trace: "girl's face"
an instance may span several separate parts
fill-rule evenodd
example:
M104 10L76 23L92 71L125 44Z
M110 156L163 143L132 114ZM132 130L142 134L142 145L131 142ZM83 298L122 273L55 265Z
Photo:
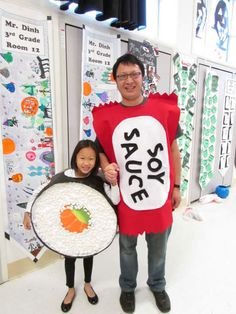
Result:
M85 177L90 174L94 167L96 162L96 154L94 150L90 147L85 147L80 150L76 157L76 163L78 168L77 173L78 176Z

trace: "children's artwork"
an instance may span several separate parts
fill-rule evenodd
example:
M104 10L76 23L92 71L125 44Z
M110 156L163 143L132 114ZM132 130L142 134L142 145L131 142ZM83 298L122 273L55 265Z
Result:
M184 196L188 187L189 182L190 168L190 158L192 146L193 131L195 106L196 100L196 91L197 83L196 79L197 71L197 66L193 59L183 55L176 53L173 58L174 68L174 80L175 92L178 96L178 104L181 111L180 120L180 126L184 134L178 139L178 144L180 149L182 162L181 181L181 192Z
M196 3L196 12L195 19L196 17L195 26L195 34L196 38L198 38L203 39L205 35L206 24L207 20L208 8L208 1L206 0L197 0Z
M4 26L1 30L0 63L0 105L1 127L1 137L3 152L3 158L8 225L5 231L8 238L27 252L31 258L37 260L42 253L43 245L32 231L25 231L22 223L25 208L35 188L49 179L54 175L54 150L50 74L50 64L48 55L47 30L47 21L30 20L1 11L1 21Z
M222 118L221 138L220 147L219 171L223 178L229 167L232 153L231 149L232 145L232 134L235 118L236 95L236 81L232 79L228 79L225 84L225 88L224 103Z
M232 48L230 43L231 39L230 28L231 30L233 12L234 8L231 0L197 0L195 6L195 33L193 39L193 47L194 53L204 55L212 58L215 60L224 62L229 60L230 49L234 49Z
M128 51L136 56L144 65L145 70L145 74L143 82L143 94L146 98L150 93L155 93L159 90L157 90L157 85L160 78L158 74L157 73L157 66L158 48L152 46L149 42L145 41L141 42L129 39L128 42Z
M215 57L219 60L223 61L227 61L228 57L228 50L230 37L229 36L229 32L231 20L232 2L233 1L213 0L211 2L211 9L209 19L210 17L209 23L210 23L206 37L206 48L209 53L213 53Z
M200 170L199 183L202 189L202 190L208 185L212 178L214 174L215 159L216 153L216 139L217 125L218 105L219 95L218 97L219 89L219 78L216 72L207 69L206 73L205 82L204 99L203 103L202 126L201 149L201 155Z
M95 134L92 125L92 117L91 112L93 107L101 104L120 99L112 73L112 67L116 60L120 54L120 39L113 35L105 36L104 34L84 29L83 32L83 65L82 69L83 73L83 88L82 86L83 93L81 101L82 107L81 137L86 138L95 139Z

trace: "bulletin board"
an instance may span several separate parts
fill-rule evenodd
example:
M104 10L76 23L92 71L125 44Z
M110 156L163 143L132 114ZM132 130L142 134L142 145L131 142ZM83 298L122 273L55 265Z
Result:
M1 141L2 147L6 198L7 224L5 228L5 237L17 246L24 250L36 262L43 253L43 246L32 230L26 232L22 223L25 208L35 189L40 185L48 181L55 174L54 151L54 125L52 99L48 36L50 25L50 17L40 20L33 20L0 10L1 16L0 65L0 93Z
M191 153L193 146L192 147L193 142L192 139L194 131L194 125L196 106L196 99L197 77L197 67L195 59L193 57L187 56L177 52L173 55L174 70L174 74L173 74L175 90L176 95L178 95L178 105L180 109L180 119L179 123L183 134L177 140L181 156L181 194L183 197L187 197L188 190L189 186L189 180L191 172Z
M191 170L191 175L189 185L189 203L197 200L202 196L214 192L216 187L222 184L228 186L232 184L236 142L235 113L235 103L236 91L235 87L236 71L235 69L223 66L206 60L198 59L197 65L198 69L197 99L196 104L195 129L193 141L192 162L194 166Z
M67 99L68 147L68 161L70 161L74 148L80 139L88 138L94 140L95 136L92 130L92 118L91 111L94 106L102 103L116 100L118 97L114 81L111 80L111 65L117 58L119 50L112 42L117 40L117 36L106 36L99 32L93 32L85 28L85 26L81 27L72 26L67 24L65 28L66 55ZM101 52L101 57L97 55ZM115 90L116 95L113 94Z

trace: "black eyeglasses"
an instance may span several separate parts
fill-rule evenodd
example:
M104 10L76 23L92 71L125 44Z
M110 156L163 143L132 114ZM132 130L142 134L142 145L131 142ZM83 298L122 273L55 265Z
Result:
M138 79L141 74L141 72L134 72L130 73L128 75L128 73L117 75L116 78L120 81L124 81L128 79L128 77L132 77L130 78L134 80L137 79Z

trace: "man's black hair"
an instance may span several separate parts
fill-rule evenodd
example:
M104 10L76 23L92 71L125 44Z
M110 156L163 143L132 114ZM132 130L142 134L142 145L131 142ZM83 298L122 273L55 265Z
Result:
M129 64L138 65L142 74L143 77L145 73L145 72L143 63L135 56L129 53L127 53L118 58L113 67L112 73L115 80L116 80L117 74L117 69L120 63L128 65Z

